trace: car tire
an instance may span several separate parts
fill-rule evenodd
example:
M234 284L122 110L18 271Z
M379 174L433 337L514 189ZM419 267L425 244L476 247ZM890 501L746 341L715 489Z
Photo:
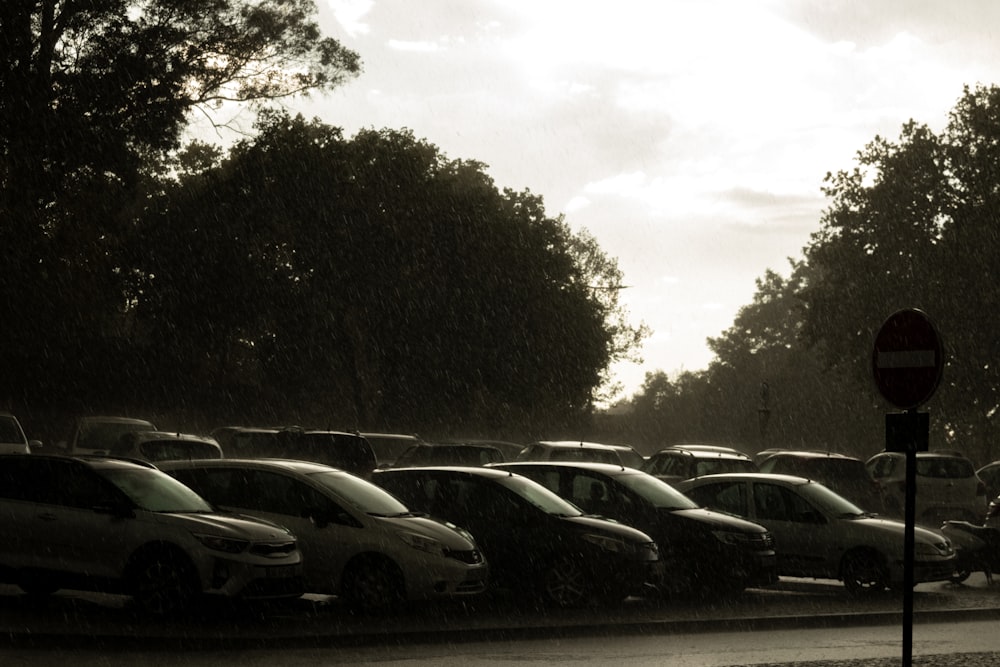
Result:
M387 610L401 603L404 599L405 585L402 573L394 563L384 558L369 558L355 561L346 568L342 576L342 594L348 606L353 610L365 613Z
M199 585L196 570L188 557L181 551L174 549L160 549L139 554L132 560L127 573L128 589L137 607L144 612L153 615L161 616L178 614L188 609L199 594Z
M841 573L844 584L851 595L870 595L885 590L889 585L887 569L883 558L877 553L868 549L857 549L846 554L842 562Z
M540 592L545 602L561 608L569 608L583 606L591 597L590 582L589 578L577 560L566 556L555 559L542 573Z

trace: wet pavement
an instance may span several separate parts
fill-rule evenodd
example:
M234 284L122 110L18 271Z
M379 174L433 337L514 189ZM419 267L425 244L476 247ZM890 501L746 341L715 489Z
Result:
M749 589L737 598L711 601L692 599L659 600L632 598L620 606L563 610L539 607L496 594L454 602L413 605L384 614L353 614L329 596L308 596L296 601L277 604L205 602L181 618L150 618L133 609L128 598L65 591L49 597L28 596L12 586L0 586L0 633L16 646L141 644L193 648L238 646L246 648L297 645L350 645L472 641L587 635L598 633L669 633L902 623L902 595L888 591L863 599L852 598L838 582L784 579L771 589ZM914 591L914 622L973 619L1000 619L1000 582L991 585L980 575L973 575L965 584L935 583L918 585Z

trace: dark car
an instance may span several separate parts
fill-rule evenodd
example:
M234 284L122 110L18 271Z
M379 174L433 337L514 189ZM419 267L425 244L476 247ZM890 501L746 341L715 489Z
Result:
M868 512L879 513L883 511L881 494L879 487L866 470L865 462L860 459L836 453L817 451L786 450L775 452L758 462L759 471L764 473L787 474L816 480Z
M734 472L756 472L757 468L750 456L734 448L722 446L691 444L679 444L664 448L651 456L640 469L670 484L704 475Z
M760 525L724 514L704 509L666 483L638 470L622 466L585 463L526 463L516 462L492 466L529 477L587 512L605 516L642 530L652 536L659 545L665 571L664 590L683 593L738 592L747 587L765 586L777 582L775 555L772 536Z
M986 490L985 495L988 500L992 502L1000 496L1000 461L993 461L978 469L976 473L985 486Z
M141 431L124 434L108 453L113 456L132 458L153 462L177 460L208 459L223 458L222 448L213 438L183 433L152 431Z
M494 446L462 443L458 444L445 444L423 443L410 447L397 458L392 466L397 468L406 467L435 466L481 466L493 463L499 463L505 460L501 451Z
M377 467L391 467L400 454L415 445L422 444L423 440L419 436L408 434L373 432L364 432L360 435L367 440L375 454Z
M585 515L579 509L532 480L508 471L485 468L438 467L434 468L397 468L377 470L372 477L373 481L403 501L408 507L451 522L470 531L489 562L492 584L518 594L540 595L544 601L562 607L578 606L591 601L620 601L630 595L644 593L647 584L660 576L658 549L652 538L639 530L605 519Z
M226 435L225 449L227 457L257 458L281 458L322 463L367 478L377 464L375 454L367 439L356 433L322 430L309 430L296 427L280 428L232 428Z

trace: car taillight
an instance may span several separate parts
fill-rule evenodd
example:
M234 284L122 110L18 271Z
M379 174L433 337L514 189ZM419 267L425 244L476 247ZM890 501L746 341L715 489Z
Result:
M987 519L994 518L1000 515L1000 505L995 500L989 504L987 512Z

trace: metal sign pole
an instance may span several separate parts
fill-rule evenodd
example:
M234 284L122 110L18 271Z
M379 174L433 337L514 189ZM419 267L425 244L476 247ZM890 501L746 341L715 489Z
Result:
M902 663L903 667L910 667L912 663L914 584L915 511L916 457L917 443L915 438L911 437L907 439L905 454L906 465L905 484L905 505L904 518L905 522L904 543L904 571L903 630ZM911 410L907 412L907 417L915 418L915 413Z

